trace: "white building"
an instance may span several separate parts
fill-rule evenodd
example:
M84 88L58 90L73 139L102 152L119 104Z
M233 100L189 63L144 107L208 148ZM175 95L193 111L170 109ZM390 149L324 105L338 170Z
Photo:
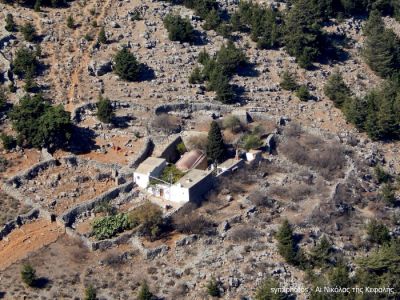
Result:
M148 192L157 197L159 197L169 201L178 203L182 204L188 202L197 202L201 201L203 197L206 193L212 189L213 185L213 176L211 171L207 171L194 169L184 175L179 181L172 185L159 183L160 184L152 185L147 189Z
M163 170L166 166L166 160L162 158L150 157L148 157L145 161L141 163L134 173L134 181L138 186L142 188L146 188L149 186L151 178L153 177L157 178L161 175Z

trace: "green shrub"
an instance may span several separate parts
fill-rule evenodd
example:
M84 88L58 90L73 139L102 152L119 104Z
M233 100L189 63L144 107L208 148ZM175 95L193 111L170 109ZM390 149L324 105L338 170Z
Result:
M307 87L308 86L303 85L299 87L296 93L296 96L302 101L307 101L309 100L311 96Z
M208 295L209 295L213 297L220 297L219 283L218 282L213 276L208 282L206 287Z
M137 300L152 300L154 297L152 293L151 293L148 285L146 281L144 281L141 285L138 293Z
M240 120L237 116L233 115L231 115L224 118L222 123L224 129L228 129L235 133L241 132L243 130L243 126Z
M285 71L282 75L280 85L284 90L293 91L297 90L298 86L298 85L295 78L293 74L292 75L289 71Z
M28 42L33 42L36 38L36 30L33 24L29 22L26 22L21 28L21 32L23 35L24 39Z
M181 155L185 153L186 151L187 153L187 149L184 143L182 142L177 145L177 150Z
M5 109L7 105L8 99L5 89L4 90L1 86L0 88L0 112L5 110L3 109Z
M374 168L374 171L375 177L379 184L384 183L388 183L390 180L391 182L392 177L389 173L384 170L382 166L378 165Z
M216 30L220 24L221 24L222 20L217 9L212 9L207 15L205 19L205 23L202 27L206 30Z
M379 244L383 244L389 242L390 238L389 229L383 224L378 223L376 220L372 220L367 226L367 231L368 237L371 242Z
M194 30L189 20L190 19L183 19L181 16L177 15L168 14L165 18L164 21L164 25L166 28L168 32L169 39L172 41L189 42L193 40L194 36Z
M75 27L75 22L73 17L71 16L73 15L69 15L67 18L67 27L71 29L74 29Z
M141 234L151 239L156 239L161 233L161 227L163 224L163 213L160 208L160 207L156 205L149 202L147 202L140 206L129 213L129 217L130 221L134 226L141 225Z
M239 67L244 66L247 62L247 58L245 54L241 49L237 48L233 42L229 41L227 45L223 45L217 53L216 58L218 66L222 68L225 74L229 76L234 74L238 69Z
M37 279L36 274L36 270L29 264L24 264L21 270L21 277L23 282L27 285L33 287L35 284Z
M281 300L290 299L287 294L280 292L275 292L279 287L279 285L277 281L271 278L267 278L259 285L256 291L255 298L255 300Z
M104 27L101 27L98 37L98 42L102 44L106 44L107 42L107 38L106 33Z
M39 63L34 52L26 48L20 48L16 53L13 62L13 67L12 69L15 74L22 78L23 78L28 75L33 77L37 74Z
M297 263L297 251L292 228L288 221L289 220L284 220L276 235L276 238L278 242L278 249L279 253L288 263L295 264Z
M393 184L387 183L383 185L381 189L380 196L381 200L387 205L390 206L394 206L396 202L395 191L392 185Z
M311 253L311 256L313 260L313 263L317 266L323 266L329 264L331 260L332 256L332 245L328 238L324 235L320 240L318 244L314 247Z
M341 74L339 73L334 73L328 78L327 82L324 87L324 92L327 97L334 102L335 106L337 107L341 107L348 101L349 101L350 94L350 90L346 84L345 83Z
M57 149L67 145L71 138L72 130L72 123L70 117L70 113L65 111L61 105L55 106L51 106L49 102L43 99L41 95L35 95L32 97L28 95L21 99L18 105L14 106L9 115L12 122L13 128L18 132L17 140L23 141L28 145L37 148L44 148Z
M115 72L121 79L129 81L138 81L141 70L141 66L134 55L126 48L121 49L123 50L118 51L115 57L115 64L114 68Z
M16 144L16 142L15 138L9 135L3 134L1 134L0 137L1 140L3 145L4 149L9 150L15 148Z
M94 220L92 224L92 230L91 235L95 237L98 240L102 240L111 238L124 231L132 228L132 222L127 214L118 214L116 215L103 217L98 219Z
M160 179L166 182L172 182L172 184L176 183L181 178L184 176L184 173L178 169L176 167L174 164L172 164L165 167L160 177Z
M85 289L85 293L84 300L96 300L97 298L97 294L96 289L92 286L94 285L90 285Z
M199 67L195 67L192 72L189 78L189 83L192 84L200 84L204 82L204 79L201 71Z
M114 115L114 112L112 107L111 102L108 98L104 98L101 96L100 95L99 100L97 103L97 114L96 112L97 117L101 122L106 123L111 123L113 119Z
M246 134L242 139L242 143L245 150L248 151L252 149L256 149L261 147L262 146L262 142L259 136L255 134Z
M12 14L8 13L6 17L6 22L5 29L10 32L15 32L17 29L17 27L14 21L13 16Z

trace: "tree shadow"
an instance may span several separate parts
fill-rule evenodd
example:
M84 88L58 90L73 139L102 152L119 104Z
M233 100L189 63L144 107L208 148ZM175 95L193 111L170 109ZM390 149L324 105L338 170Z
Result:
M345 34L330 33L326 34L323 43L322 52L318 61L322 64L329 64L348 61L349 55L344 49L350 47L351 41Z
M191 39L190 44L197 46L203 46L207 44L207 40L206 35L201 32L197 30L196 29L193 33L192 40Z
M41 289L47 287L51 282L48 278L42 277L35 279L34 285L35 287Z
M253 63L246 63L246 64L238 68L237 73L239 76L244 77L255 77L259 76L259 73L255 68L256 65Z
M139 81L150 81L156 78L156 76L154 71L152 68L145 64L141 64L140 67L140 73L138 82Z
M246 91L243 86L239 86L239 85L234 84L233 83L232 88L235 94L235 98L233 102L234 103L243 105L244 104L247 102L247 99L243 97Z
M6 293L7 292L0 292L0 299L3 299L5 297Z
M131 116L114 116L112 120L113 125L119 128L125 128L129 127L129 122L134 120L137 119Z
M74 154L78 154L87 153L94 150L99 149L100 147L96 145L95 140L96 135L94 131L93 130L89 128L85 128L77 126L74 126L72 130L72 137L69 144L68 149L68 150Z

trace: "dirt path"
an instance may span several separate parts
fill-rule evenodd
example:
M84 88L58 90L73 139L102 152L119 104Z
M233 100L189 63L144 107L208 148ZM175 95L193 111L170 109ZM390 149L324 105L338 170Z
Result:
M70 88L68 92L68 101L67 110L73 111L74 103L79 102L75 100L79 97L80 91L79 79L82 74L87 68L88 64L90 60L90 51L94 46L97 42L97 39L96 39L101 27L96 30L96 36L94 36L93 41L90 42L83 51L74 51L83 54L78 60L79 62L73 71L71 77ZM102 24L108 10L111 5L111 0L107 0L103 2L102 7L100 12L95 19L98 24ZM86 15L89 13L88 10L89 5L86 5L85 7L86 13L82 14Z
M31 223L26 224L16 229L4 239L0 241L0 270L3 270L12 264L27 257L30 253L38 250L45 246L55 242L58 238L64 234L64 230L54 222L52 223L49 221L41 219Z

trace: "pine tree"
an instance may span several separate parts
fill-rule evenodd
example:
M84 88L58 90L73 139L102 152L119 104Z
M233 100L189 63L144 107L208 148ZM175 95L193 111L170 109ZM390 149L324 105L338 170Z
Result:
M100 95L99 100L97 103L97 117L101 122L106 123L111 123L114 116L114 114L112 106L110 101L108 98L104 98L101 96Z
M382 200L386 205L390 206L394 206L396 202L395 192L393 186L391 185L393 184L387 183L383 185L381 189L380 196Z
M345 83L341 74L339 73L334 73L328 78L327 82L324 87L324 92L327 97L334 102L335 106L337 107L341 107L343 106L345 102L349 101L350 95L350 90L346 84Z
M139 62L137 60L134 54L130 53L128 49L124 48L118 52L115 56L115 63L114 72L122 79L129 81L135 81L139 79L140 72L141 70L141 66Z
M153 295L150 291L149 287L146 281L144 281L141 286L137 297L138 300L151 300L153 299Z
M71 29L74 29L75 27L75 22L73 17L71 16L73 15L69 15L67 18L67 27Z
M33 24L29 22L27 22L21 27L21 31L23 35L25 40L28 42L33 42L36 38L36 30Z
M276 237L278 241L278 249L279 253L288 263L292 263L292 264L296 263L297 254L296 247L294 240L292 227L288 221L289 220L284 220L276 235Z
M332 246L330 242L326 236L324 235L319 242L314 248L312 252L312 256L316 265L321 266L328 263L331 257Z
M213 121L212 121L210 129L208 133L207 155L208 158L213 162L221 162L223 159L225 155L225 146L221 130L217 122Z
M36 270L29 264L24 264L21 271L21 277L23 282L29 286L31 286L31 287L35 285L37 277L36 276Z
M292 75L289 71L285 71L282 75L280 85L280 87L284 89L285 90L291 91L295 91L298 87L298 85L295 78L293 74Z
M10 32L12 32L16 31L16 25L14 21L13 16L12 14L8 13L6 17L6 22L5 29Z
M212 296L213 297L219 297L220 295L219 285L217 280L213 277L212 277L207 284L207 287L206 285L208 295Z
M275 280L271 278L266 278L260 285L257 289L256 292L255 296L255 300L281 300L290 299L287 294L286 294L282 292L274 292L279 288L279 284Z
M330 284L333 287L347 287L345 288L351 287L352 283L349 277L349 273L347 268L344 264L340 264L334 268L329 274L329 278Z
M107 38L106 33L104 27L101 27L98 37L98 42L102 44L106 44L107 42Z
M40 0L36 0L35 2L34 9L36 12L40 12L41 9L41 5L42 1Z
M84 300L96 300L97 298L97 294L96 289L92 286L94 285L90 285L85 289L85 293Z
M288 53L296 58L301 68L309 68L312 64L320 55L322 46L322 34L321 27L318 21L317 15L310 0L299 0L294 3L292 8L289 12L286 21L284 40L285 47Z
M205 23L202 27L206 30L216 30L221 23L222 21L220 17L219 13L216 9L212 9L207 15L205 19Z

